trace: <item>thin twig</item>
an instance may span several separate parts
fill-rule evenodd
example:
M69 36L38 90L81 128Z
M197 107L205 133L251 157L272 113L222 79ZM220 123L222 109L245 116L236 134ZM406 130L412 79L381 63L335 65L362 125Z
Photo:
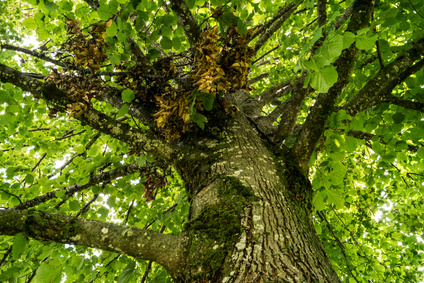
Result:
M280 47L282 45L277 45L277 46L270 50L254 61L251 63L254 64L266 56Z
M327 219L322 211L317 210L317 213L321 220L326 222L326 225L335 239L345 259L346 265L351 275L355 280L356 282L360 282L358 280L353 273L350 266L348 262L347 255L346 255L344 247L339 238L335 235L334 231L331 226Z
M3 257L0 261L0 266L2 266L6 259L8 257L12 250L12 246L10 246L8 250L6 252Z
M34 171L40 164L45 157L46 157L47 153L44 153L43 155L31 170L33 173Z
M0 189L2 191L7 194L12 196L18 199L20 203L21 205L22 203L22 202L20 198L18 198L20 197L3 189Z
M408 0L408 1L411 5L415 11L420 17L424 19L423 14L422 16L420 12L419 12L411 1L412 0Z
M131 202L125 218L124 224L125 226L128 222L129 216L133 207L135 201L134 198Z

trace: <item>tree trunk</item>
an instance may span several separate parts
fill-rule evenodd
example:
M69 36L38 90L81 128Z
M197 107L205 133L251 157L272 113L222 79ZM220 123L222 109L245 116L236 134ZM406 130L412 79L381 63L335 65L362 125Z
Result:
M191 161L179 166L179 170L191 192L192 205L185 240L185 254L182 255L184 264L178 273L171 274L177 282L340 282L326 254L313 226L311 215L311 187L309 182L285 153L279 152L272 152L244 117L236 115L235 119L225 126L215 137L196 141L196 148L203 147L203 152L195 162Z

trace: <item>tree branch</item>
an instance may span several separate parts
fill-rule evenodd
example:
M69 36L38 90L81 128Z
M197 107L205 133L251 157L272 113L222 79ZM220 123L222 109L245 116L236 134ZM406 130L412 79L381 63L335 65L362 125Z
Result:
M99 6L99 1L97 0L84 0L84 2L86 2L93 10L97 11L97 9L98 9L100 5Z
M378 72L343 108L349 115L354 116L372 106L384 102L396 101L401 102L397 99L394 99L391 95L392 90L412 74L420 70L424 65L424 59L422 59L418 62L414 64L415 61L421 58L424 53L424 37L414 44L407 54L402 55L398 57L392 62ZM415 104L415 108L420 104Z
M148 152L164 160L171 162L176 162L178 153L176 148L163 140L150 135L132 127L125 123L120 122L93 108L89 107L79 116L75 117L84 125L89 125L90 127L133 146L136 150ZM15 70L0 63L0 81L11 83L25 91L31 92L37 98L44 99L50 107L62 112L66 111L69 105L73 102L66 93L52 84L46 84L28 76L24 73Z
M149 75L153 75L157 73L155 69L151 64L150 62L144 54L139 45L132 38L128 38L127 40L130 45L130 53L134 61L138 63L142 68L142 69L145 73Z
M94 185L102 183L107 183L117 178L129 175L137 172L142 168L138 166L137 162L134 162L123 166L106 172L103 172L95 176L91 177L88 183L84 185L78 184L73 185L63 188L52 191L22 203L10 209L13 210L21 210L36 206L41 203L43 203L56 197L56 193L60 191L66 191L66 195L70 195L88 188ZM151 165L147 166L145 165L146 168L151 167Z
M320 93L307 118L294 145L291 150L294 158L306 173L308 170L308 165L310 157L315 149L317 143L323 133L329 117L333 113L337 99L343 89L348 83L350 79L350 75L356 62L358 55L358 51L354 44L347 49L343 50L341 55L334 64L338 74L338 81L329 89L328 93ZM371 13L373 6L373 2L363 0L359 0L354 3L352 16L346 31L355 33L360 29L368 26L371 18Z
M249 85L251 85L265 78L269 77L269 73L263 73L249 80Z
M336 30L344 23L345 23L348 18L352 15L353 11L354 4L352 3L344 12L336 21L332 26L330 29L331 30L335 29Z
M183 28L192 50L193 55L194 53L196 44L199 40L201 32L199 27L195 18L192 14L184 0L170 0L170 6L172 10L176 13L179 19L180 24Z
M317 12L317 18L318 26L320 27L324 25L326 23L327 19L327 15L326 8L327 0L320 0L318 1Z
M282 112L279 125L276 132L275 136L275 140L278 142L285 140L288 136L292 134L294 128L299 114L304 101L307 96L312 92L312 88L303 88L304 81L307 73L304 73L301 78L296 81L292 86L293 90L292 94L289 99L285 102L285 106Z
M260 111L264 105L265 105L271 102L282 95L282 92L287 93L286 89L292 89L293 85L291 84L291 80L287 80L277 84L267 89L260 94L254 98L253 102L258 109Z
M157 125L153 117L152 118L153 112L153 107L148 107L148 105L144 104L137 103L134 101L127 103L122 100L122 97L117 90L111 88L106 90L105 90L103 95L98 99L108 103L118 109L120 109L125 103L129 107L128 114L138 119L144 125L148 126L152 129L157 130Z
M21 47L13 46L8 44L4 44L0 46L0 49L11 50L21 52L40 59L53 64L67 69L76 70L84 70L83 68L73 65L64 63L59 60L56 60L49 57L44 54L46 53L41 52L41 53L27 49ZM89 73L89 71L87 68L87 73Z
M38 211L0 210L0 234L4 235L13 236L19 233L24 233L30 237L38 240L80 245L131 256L142 259L154 261L165 267L168 271L178 272L178 263L182 253L180 244L182 240L181 236L167 235L148 230L97 221Z
M302 1L300 1L300 3L296 5L293 2L282 8L280 10L274 17L260 28L260 31L257 32L257 35L261 34L261 35L255 44L254 47L255 52L257 52L266 42L283 24L291 15Z
M416 102L408 100L393 96L394 95L386 95L382 102L386 102L391 104L400 106L406 108L418 111L424 113L424 103L420 102Z
M362 139L367 141L371 141L373 137L377 136L378 135L363 132L354 130L350 130L347 134L349 136L350 136L354 137L358 139ZM417 151L419 147L417 146L408 144L408 151L414 152L418 152ZM382 144L387 144L389 143L385 142L383 138L379 137Z

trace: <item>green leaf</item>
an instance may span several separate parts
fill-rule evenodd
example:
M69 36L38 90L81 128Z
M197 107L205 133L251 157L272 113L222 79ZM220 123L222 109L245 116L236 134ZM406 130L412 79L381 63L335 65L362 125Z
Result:
M402 113L398 112L394 114L393 113L392 118L395 124L399 124L403 122L405 118L405 115Z
M63 10L64 9L66 11L72 11L73 7L73 6L72 2L68 1L60 1L59 4Z
M328 198L328 202L335 205L337 209L340 209L344 207L344 201L342 195L336 190L327 189L326 192Z
M6 112L13 113L18 113L20 109L19 105L13 104L15 105L8 105L6 109Z
M10 95L7 91L1 90L0 91L0 104L7 103L11 100L12 100L11 96Z
M126 89L122 92L121 96L122 94L122 99L123 101L128 103L135 99L135 95L133 91L130 89Z
M63 198L65 196L66 192L66 190L63 190L56 192L55 195L57 198Z
M12 251L12 256L14 260L15 260L19 259L23 252L24 251L25 251L28 241L26 237L23 233L20 233L16 235L13 242Z
M123 4L127 3L129 1L127 0L116 0L118 3Z
M112 37L116 35L118 28L115 22L113 21L111 25L111 26L106 29L106 33L108 37Z
M165 26L169 26L173 24L174 18L172 15L168 14L164 15L161 19L163 25Z
M327 93L331 86L332 86L337 82L338 76L337 72L333 66L329 65L312 74L311 85L314 89L321 93Z
M343 49L349 48L352 43L355 42L356 38L355 34L354 34L350 32L345 32L343 35Z
M148 51L148 56L151 61L155 60L159 57L160 53L160 51L154 48L150 48Z
M117 114L117 118L125 116L128 112L129 110L129 106L127 104L123 104L121 108Z
M174 49L176 50L180 50L181 46L182 47L181 43L181 39L178 37L174 37L172 40L172 44Z
M193 115L190 115L190 119L194 122L203 130L205 126L205 122L206 124L208 121L207 117L202 114L195 112L197 113L193 113Z
M316 58L310 58L312 59L308 61L304 61L303 63L304 65L308 70L319 71L319 68L316 63L314 59Z
M203 102L203 107L204 105L205 110L209 111L212 110L213 106L214 98L213 94L201 92L195 94L196 98Z
M46 9L49 13L54 13L56 10L58 6L54 3L46 0L44 0L44 5Z
M163 36L160 42L160 45L165 49L171 49L172 47L172 42L167 36Z
M334 185L338 185L342 183L345 175L346 175L347 171L347 168L342 163L338 162L335 162L331 164L330 171L331 183Z
M25 18L22 22L23 26L29 29L36 29L38 25L37 24L35 20L36 19L30 18Z
M190 9L194 8L196 1L197 0L186 0L187 5L189 9Z
M146 161L146 159L144 155L140 155L137 159L137 163L139 167L143 167L145 165Z
M419 149L417 151L417 156L422 159L424 160L424 147L419 147Z
M376 263L375 265L374 263L374 268L379 272L384 273L385 271L385 267L382 265L378 263Z
M30 173L26 175L25 178L25 182L28 184L32 184L34 181L34 175L31 173Z
M110 7L107 5L100 5L98 9L97 8L97 13L101 20L105 21L111 18L113 14L110 10Z
M356 43L355 43L357 48L363 50L368 50L374 47L375 45L376 40L378 39L378 35L377 34L370 36L364 34L362 35L358 35L356 39Z
M325 189L324 191L321 191L317 192L313 198L313 204L316 210L324 210L326 207L324 200L324 199L326 195Z
M136 271L136 263L137 262L133 261L126 265L126 266L123 270L118 279L118 283L125 283L129 282L135 273Z
M59 283L61 280L62 271L63 267L62 264L59 259L53 258L55 259L50 259L41 263L36 272L36 274L34 278L34 282L37 283L47 283L45 282L54 283Z
M100 218L103 220L105 220L107 217L109 213L109 210L108 209L104 207L100 207L97 211L97 213L101 214L100 215Z
M81 207L79 201L75 200L71 200L73 201L70 201L69 205L70 209L74 211L78 211L80 208Z
M320 54L324 57L328 59L333 62L337 57L339 57L342 51L343 47L343 36L340 35L336 33L331 33L324 42L320 49Z

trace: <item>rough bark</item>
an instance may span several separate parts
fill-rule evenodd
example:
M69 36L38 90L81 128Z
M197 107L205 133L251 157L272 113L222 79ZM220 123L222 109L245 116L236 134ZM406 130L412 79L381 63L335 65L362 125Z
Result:
M229 123L222 132L213 139L197 141L197 144L204 147L205 155L193 163L206 165L194 167L187 163L179 166L180 173L192 191L191 219L188 225L186 255L182 257L185 261L180 272L173 275L177 282L243 282L339 282L312 224L310 207L311 191L310 184L285 152L273 152L257 135L251 128L247 120L239 114L234 122Z

